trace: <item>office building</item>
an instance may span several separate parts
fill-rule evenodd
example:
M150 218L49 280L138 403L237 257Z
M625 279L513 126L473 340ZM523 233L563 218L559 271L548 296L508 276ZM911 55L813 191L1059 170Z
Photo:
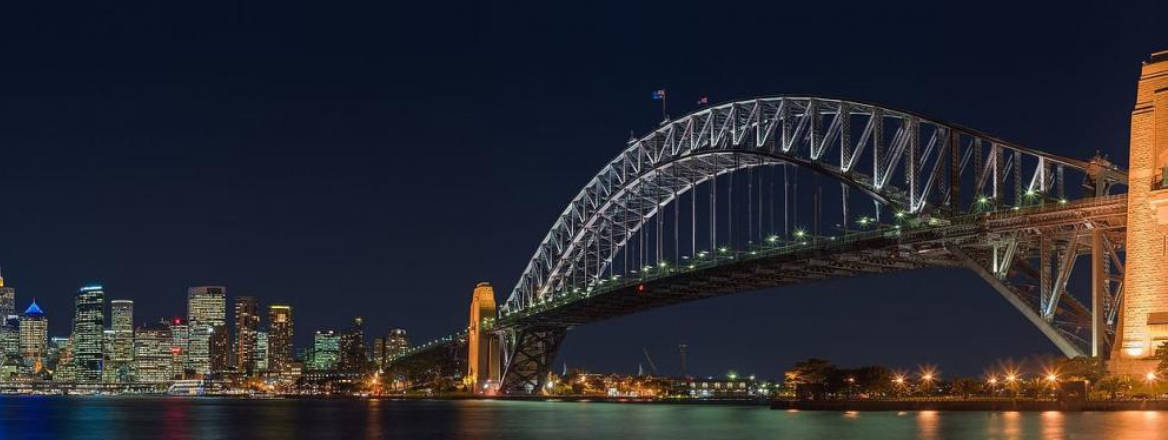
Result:
M31 367L33 372L40 372L44 367L47 355L48 341L48 323L47 316L34 300L21 316L19 327L19 338L20 354L24 361L24 365Z
M260 324L260 320L258 300L254 297L248 296L242 296L234 300L235 336L236 340L234 349L237 371L250 375L256 371L255 359L256 343L256 337Z
M306 360L306 365L308 370L320 371L331 370L337 366L341 344L341 336L333 330L317 330L314 335L313 342L313 347Z
M196 286L188 289L187 300L187 321L190 328L190 338L188 350L188 368L201 375L207 375L214 371L221 371L227 368L229 337L226 327L226 286Z
M269 354L269 371L280 373L288 371L291 367L294 360L292 356L293 352L293 324L292 307L288 305L270 305L269 310L268 332Z
M73 321L72 344L72 359L75 370L75 379L80 382L96 382L102 379L104 351L104 335L105 319L104 312L105 302L104 291L101 285L89 285L81 288L75 296L75 305Z
M135 378L139 382L162 382L174 379L173 336L171 330L174 324L164 321L159 323L141 327L135 332L133 361Z

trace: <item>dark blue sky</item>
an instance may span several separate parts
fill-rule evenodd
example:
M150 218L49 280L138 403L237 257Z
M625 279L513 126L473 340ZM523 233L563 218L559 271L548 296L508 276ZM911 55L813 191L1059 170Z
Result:
M50 316L53 334L68 333L72 293L86 281L102 281L111 297L135 299L138 322L185 313L185 286L223 282L231 294L293 304L300 344L315 328L340 326L362 314L374 334L399 325L421 340L464 326L471 289L480 280L494 283L501 302L557 214L585 181L624 146L630 129L643 134L660 119L648 91L668 88L675 116L702 94L718 101L772 94L807 94L850 97L929 114L1052 152L1086 158L1097 148L1126 164L1127 126L1140 62L1151 51L1168 48L1167 8L1149 1L1117 6L1064 4L1060 6L868 2L861 6L824 3L779 4L586 2L386 4L360 7L335 4L64 6L0 11L0 265L22 308L34 295ZM572 366L633 371L645 346L663 370L677 371L677 342L690 344L690 372L713 374L730 369L773 376L796 359L819 355L846 364L878 362L909 367L927 361L949 371L974 374L997 359L1055 352L1051 343L969 272L937 270L823 283L693 303L573 330L561 356Z

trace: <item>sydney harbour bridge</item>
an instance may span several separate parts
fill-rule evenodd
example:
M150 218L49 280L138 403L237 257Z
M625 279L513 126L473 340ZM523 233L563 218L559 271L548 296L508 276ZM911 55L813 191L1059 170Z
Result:
M1155 331L1154 310L1137 309L1141 325L1125 326L1125 264L1128 259L1129 195L1155 193L1152 172L1142 172L1137 183L1129 182L1128 172L1100 157L1070 158L1013 143L990 134L907 111L861 102L809 96L781 96L722 103L664 123L648 134L628 141L567 205L540 243L506 300L496 308L492 289L484 283L476 289L469 327L412 348L392 359L390 368L407 372L415 382L446 375L464 375L468 384L510 395L538 392L569 328L654 308L713 297L820 280L945 266L969 269L985 281L987 294L998 294L1067 356L1147 358ZM1168 63L1145 64L1145 77L1168 83L1154 68ZM1138 101L1133 117L1133 164L1136 160Z

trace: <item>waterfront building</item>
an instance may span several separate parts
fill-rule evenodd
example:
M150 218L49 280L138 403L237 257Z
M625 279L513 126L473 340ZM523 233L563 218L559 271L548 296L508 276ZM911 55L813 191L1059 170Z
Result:
M256 337L260 324L260 320L258 300L254 297L248 296L242 296L235 299L234 304L235 334L236 339L234 349L237 371L249 375L253 374L256 370Z
M269 344L268 333L265 331L256 331L256 338L255 361L255 372L266 372L269 368Z
M172 330L173 326L170 322L164 321L159 323L139 328L135 334L134 341L134 369L136 380L140 382L160 382L172 380L175 374L172 348L173 340Z
M330 370L337 366L340 351L341 341L341 335L337 334L334 330L317 330L314 335L314 339L313 347L306 360L307 370L320 371Z
M37 305L35 298L20 318L19 331L20 354L26 366L30 367L35 374L44 368L45 364L48 346L48 322L45 312Z
M187 359L189 369L194 370L195 374L207 375L214 371L220 371L228 367L228 334L226 330L226 286L197 286L188 288L187 298L188 324L190 328L190 336Z
M290 369L293 361L293 322L292 307L288 305L270 305L269 310L268 339L269 347L269 370L279 373L283 373Z
M111 344L111 360L117 366L130 365L133 360L134 350L133 307L133 301L120 299L110 301L111 319L111 329L113 333Z
M394 328L389 331L385 339L385 355L387 359L394 356L400 355L409 349L409 342L406 330L401 328Z
M75 368L76 380L80 382L98 382L102 377L104 353L103 347L105 318L104 313L105 302L104 297L104 291L102 285L90 285L81 288L75 296L75 306L73 322L72 343L72 360Z
M178 316L169 321L171 336L172 371L175 376L186 377L190 364L189 358L190 332L190 325Z
M339 350L337 360L337 367L340 371L353 373L360 372L365 369L365 365L367 361L364 340L363 319L360 317L355 318L352 326L341 333L339 343Z

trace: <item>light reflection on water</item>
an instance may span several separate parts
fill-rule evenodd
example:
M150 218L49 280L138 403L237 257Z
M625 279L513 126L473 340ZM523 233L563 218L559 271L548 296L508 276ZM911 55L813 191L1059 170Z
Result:
M189 439L200 438L318 439L439 438L494 439L604 439L773 438L1004 439L1120 438L1136 440L1168 437L1168 413L1152 411L1102 412L1011 412L859 411L837 412L813 411L773 411L763 407L696 405L657 405L555 402L352 400L290 400L0 397L0 438L98 438L102 439L143 438Z

